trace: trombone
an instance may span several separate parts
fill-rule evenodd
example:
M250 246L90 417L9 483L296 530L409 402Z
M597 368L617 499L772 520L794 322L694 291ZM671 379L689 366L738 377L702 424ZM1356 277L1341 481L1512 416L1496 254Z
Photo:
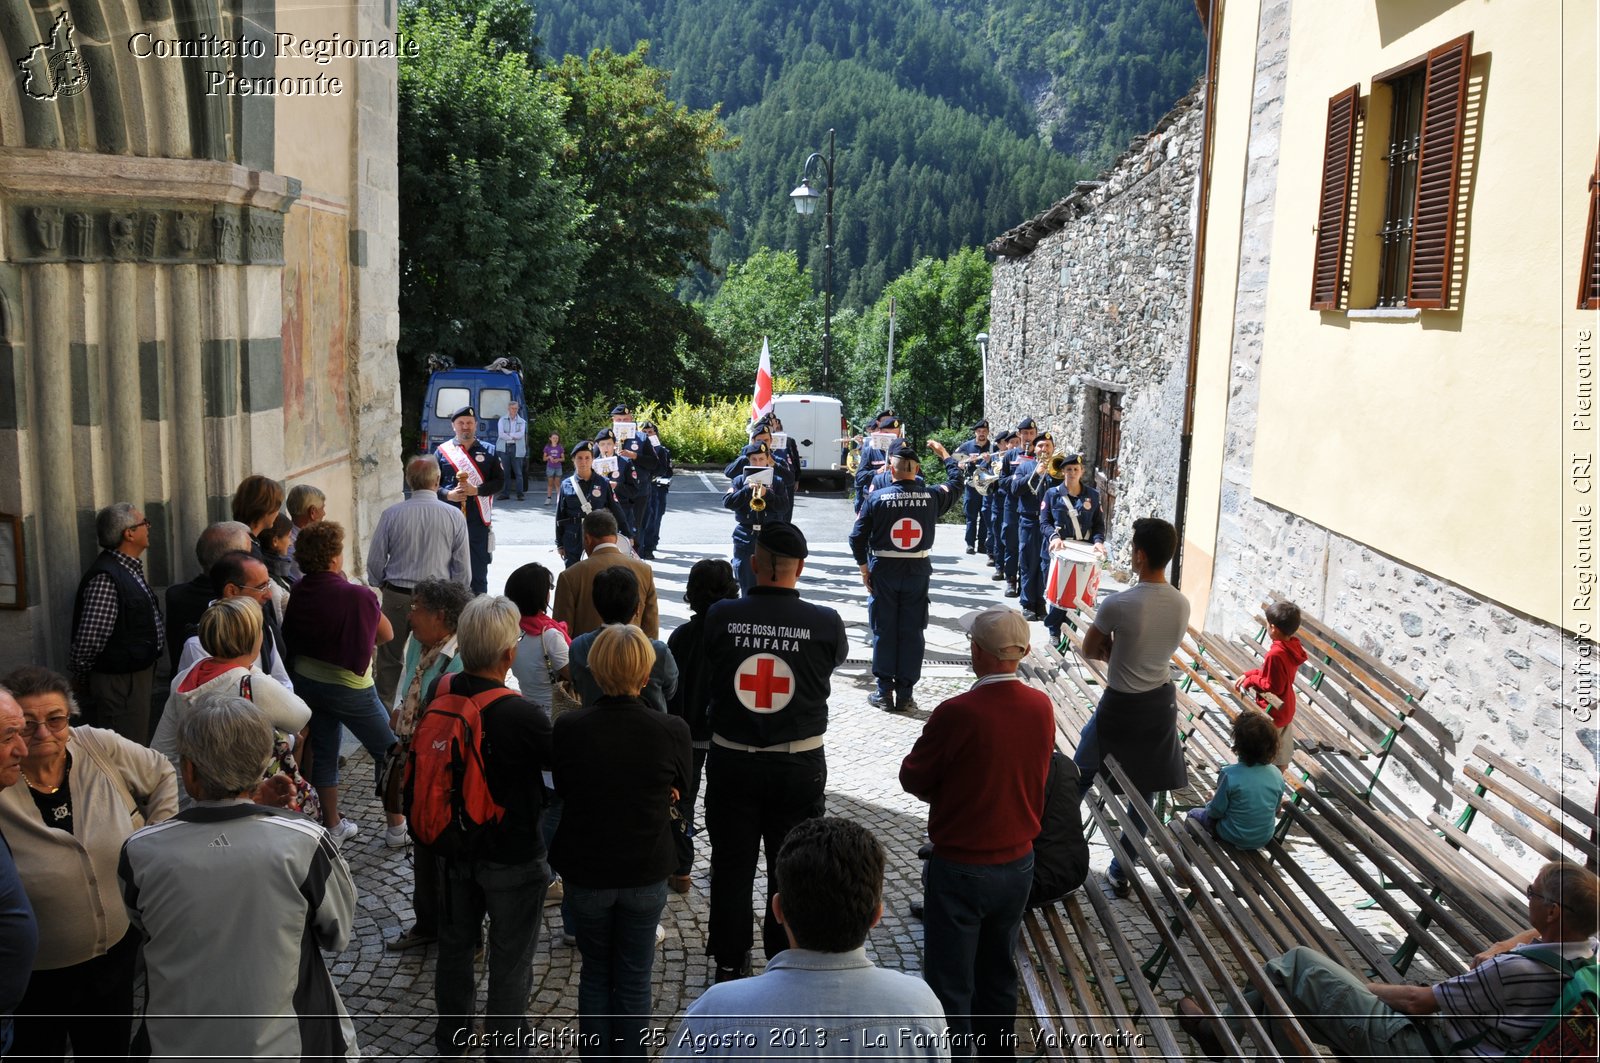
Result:
M1029 493L1037 496L1044 488L1043 476L1047 476L1051 479L1059 481L1064 480L1064 472L1069 455L1062 451L1052 453L1045 463L1038 466L1030 476L1027 485Z

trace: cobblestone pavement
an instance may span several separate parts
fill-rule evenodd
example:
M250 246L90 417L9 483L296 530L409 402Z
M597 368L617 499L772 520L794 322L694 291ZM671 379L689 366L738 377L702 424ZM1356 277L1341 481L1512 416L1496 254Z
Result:
M849 503L837 497L803 496L796 517L811 539L811 553L800 584L808 598L840 609L852 636L851 660L835 675L828 740L828 812L870 825L888 851L883 919L868 938L868 954L882 966L909 972L921 971L922 927L908 912L909 902L921 893L915 850L924 838L927 807L901 791L897 781L898 766L936 703L967 688L966 641L955 622L960 613L1001 599L1002 584L990 581L982 556L965 556L960 525L941 525L936 543L926 673L916 692L921 710L902 716L876 711L865 702L871 683L865 638L865 597L844 540L851 520ZM412 923L408 852L383 847L381 815L371 795L372 763L353 749L345 777L347 814L361 822L362 832L343 846L361 893L354 940L342 954L329 958L336 982L356 1025L365 1054L399 1058L432 1054L434 947L392 954L383 946ZM703 834L688 894L671 894L662 920L667 933L654 969L655 1010L670 1036L676 1018L710 983L711 966L704 951L708 913L709 868ZM689 568L702 556L727 556L729 517L718 505L717 480L706 476L704 492L674 490L655 569L664 635L687 616L681 596ZM579 962L574 948L561 943L558 909L549 905L536 953L530 1019L551 1041L534 1055L573 1055ZM498 552L488 582L497 589L516 566L534 560L560 571L553 549L550 511L535 502L506 506L497 513ZM1132 900L1114 901L1134 947L1146 955L1160 940ZM1170 969L1158 989L1171 1001L1182 993ZM1104 867L1110 851L1096 841L1093 866ZM758 877L756 900L765 897L765 880ZM762 966L757 926L755 964Z

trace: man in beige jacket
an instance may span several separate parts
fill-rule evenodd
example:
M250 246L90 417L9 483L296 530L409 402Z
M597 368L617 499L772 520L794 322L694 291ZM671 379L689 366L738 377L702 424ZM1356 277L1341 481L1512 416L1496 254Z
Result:
M659 637L658 605L652 570L648 564L629 556L618 546L618 528L615 516L607 509L597 509L587 514L582 521L583 547L587 557L566 570L559 576L555 591L553 611L554 619L567 623L569 635L574 639L604 625L592 602L594 576L605 568L628 566L638 578L642 611L638 625L651 640Z

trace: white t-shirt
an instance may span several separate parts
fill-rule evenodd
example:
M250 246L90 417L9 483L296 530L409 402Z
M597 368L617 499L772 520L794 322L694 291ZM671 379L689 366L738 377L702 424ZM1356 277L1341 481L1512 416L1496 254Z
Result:
M1100 604L1093 627L1114 639L1108 669L1108 684L1122 693L1137 694L1157 689L1170 681L1171 656L1177 650L1186 631L1190 614L1189 599L1168 583L1142 583L1110 596Z

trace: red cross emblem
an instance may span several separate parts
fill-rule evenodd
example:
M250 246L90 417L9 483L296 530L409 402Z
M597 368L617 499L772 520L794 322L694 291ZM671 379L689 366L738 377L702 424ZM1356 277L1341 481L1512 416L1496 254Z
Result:
M903 518L892 527L890 535L899 548L906 551L912 550L920 543L923 534L921 526L918 522L909 518Z
M785 661L773 655L764 653L750 656L738 667L736 679L736 694L745 708L758 713L774 713L783 710L793 697L795 686L794 673Z

